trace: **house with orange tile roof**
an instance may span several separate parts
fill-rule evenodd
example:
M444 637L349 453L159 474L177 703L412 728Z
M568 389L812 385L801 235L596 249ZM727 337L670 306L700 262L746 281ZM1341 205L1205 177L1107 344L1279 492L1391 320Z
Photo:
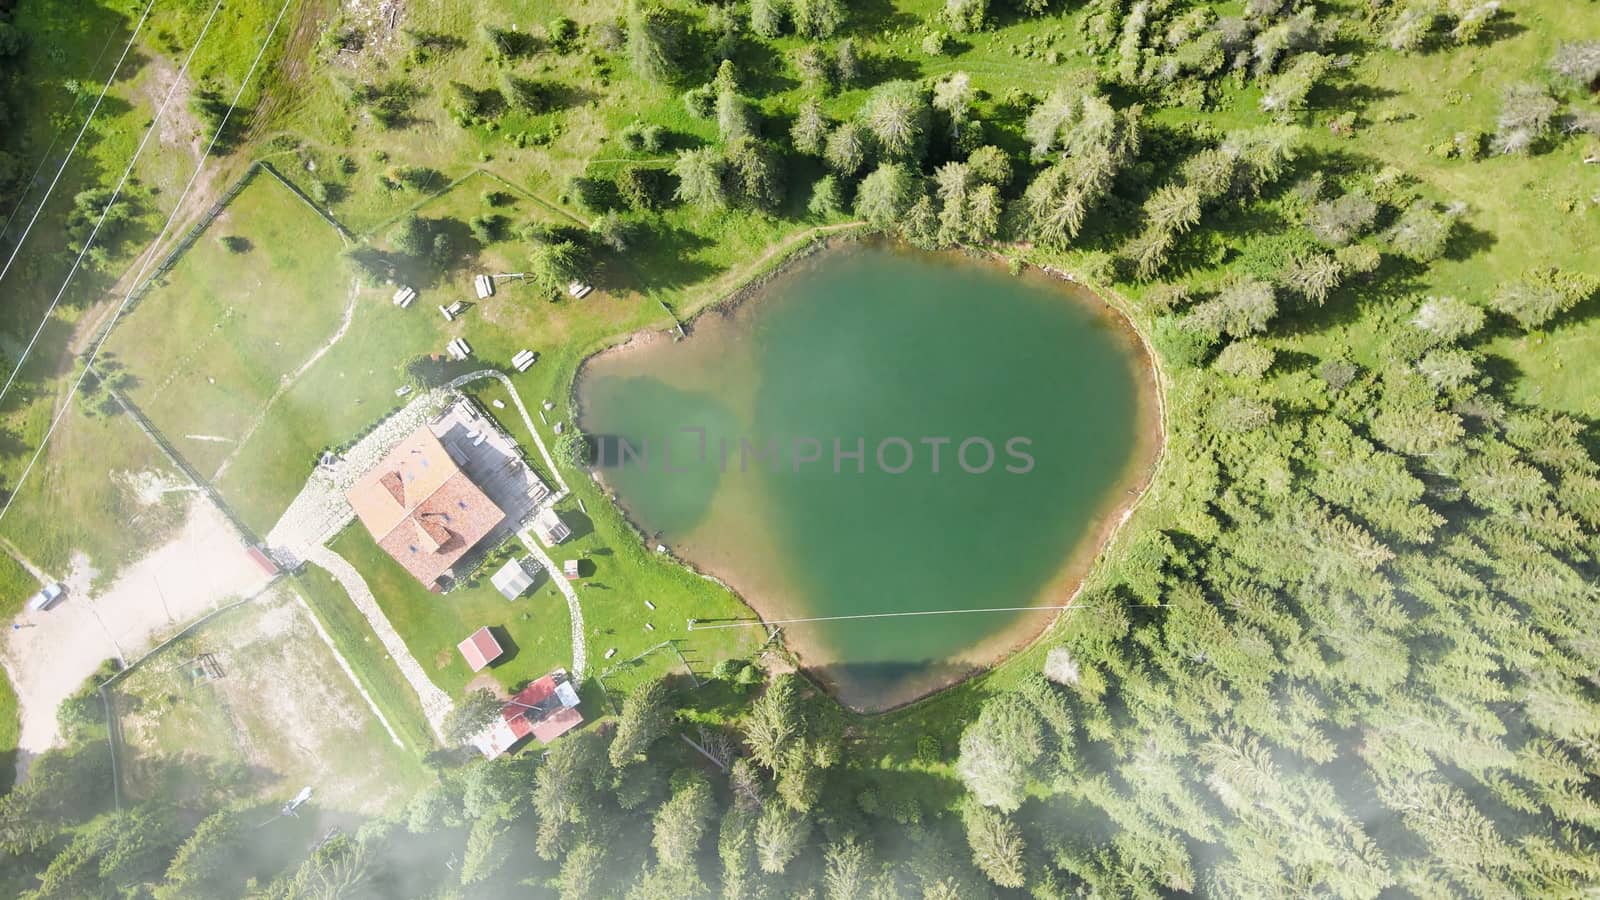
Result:
M359 519L385 551L429 589L442 592L455 564L506 519L506 513L463 472L431 429L424 425L398 443L381 462L359 480L345 495Z

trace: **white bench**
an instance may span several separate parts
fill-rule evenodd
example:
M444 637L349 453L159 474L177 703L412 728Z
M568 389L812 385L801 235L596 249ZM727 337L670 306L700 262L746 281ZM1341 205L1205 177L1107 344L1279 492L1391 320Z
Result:
M395 306L402 308L406 308L414 301L417 296L416 290L408 286L402 286L393 296L392 301Z

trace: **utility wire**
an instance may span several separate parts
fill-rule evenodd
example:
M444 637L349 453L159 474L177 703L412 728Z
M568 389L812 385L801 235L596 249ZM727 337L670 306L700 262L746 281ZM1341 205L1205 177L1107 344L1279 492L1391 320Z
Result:
M48 163L51 153L59 142L65 129L64 126L55 130L49 143L34 170L25 183L25 187L18 199L4 226L0 226L0 239L6 234L18 215L26 204L26 199L39 175ZM112 44L112 38L107 38L90 69L90 73L97 69ZM84 94L78 93L68 113L75 113L84 100ZM106 91L115 76L114 69L107 81ZM48 200L49 190L40 204ZM72 154L69 152L65 162L70 160ZM133 39L130 35L129 47ZM85 126L89 123L86 119Z
M777 620L757 620L729 623L704 625L690 619L688 630L708 630L725 628L756 627L816 622L918 616L985 613L1045 611L1089 608L1088 604L1068 604L1059 605L1045 605L1022 607L910 611L812 617ZM1140 604L1132 608L1166 607L1171 604Z
M8 273L27 237L43 210L91 124L93 119L128 55L154 4L154 0L149 0L136 26L96 100L50 184L33 213L0 272L0 280ZM43 168L49 153L47 148L45 159L41 159L39 169ZM22 202L20 198L17 209L13 211L12 218L21 208ZM10 228L11 218L7 219L6 229ZM54 147L55 139L50 146ZM37 168L34 177L39 173ZM1 398L4 391L0 391Z
M158 108L156 113L93 227L37 328L25 347L4 386L0 388L0 402L9 391L75 275L79 270L111 210L116 204L138 161L185 76L193 58L221 7L222 0L216 1L201 30ZM156 245L150 245L145 254L153 254ZM20 240L12 255L13 260L21 245ZM173 216L181 209L181 205L174 208Z
M52 420L37 449L20 475L0 511L0 522L4 519L54 432L71 408L71 402L91 371L100 351L108 340L156 255L155 250L171 228L198 178L204 164L224 132L232 115L255 73L283 18L293 0L284 1L228 108L161 230L146 252L138 274L129 282L130 287L118 305L103 335L91 350L84 367L63 401L60 409ZM213 18L221 4L219 0L212 11ZM174 85L183 78L181 71ZM208 18L206 26L212 21Z
M830 621L916 616L1032 611L1062 610L1072 608L1071 604L1058 605L999 608L985 608L891 612L812 617L777 620L757 620L753 621L706 625L691 622L689 630L707 630L725 628L752 627Z

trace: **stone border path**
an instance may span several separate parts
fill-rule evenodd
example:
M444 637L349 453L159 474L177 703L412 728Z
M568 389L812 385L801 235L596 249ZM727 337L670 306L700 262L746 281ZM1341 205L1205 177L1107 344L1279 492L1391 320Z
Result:
M565 597L568 605L571 624L572 661L571 672L573 679L581 682L586 668L586 644L583 615L576 591L559 570L553 561L528 530L518 531L518 536L531 553L544 567L552 581Z
M455 707L449 696L432 682L388 620L361 574L349 562L327 547L318 546L307 554L307 560L325 570L340 583L352 601L367 619L370 626L401 673L417 694L424 713L434 731L443 739L442 725L445 718Z
M431 727L442 737L443 720L455 706L451 698L432 681L391 624L358 569L325 545L356 516L343 494L402 437L419 426L455 392L473 382L491 378L499 380L505 388L558 489L539 508L552 506L571 493L511 378L498 370L484 369L457 377L445 385L423 393L379 424L330 467L319 466L265 539L272 553L287 569L305 561L318 565L338 581L366 620L403 676L416 693ZM517 536L544 568L568 604L571 624L572 662L570 670L574 678L581 681L586 670L586 644L583 615L576 591L527 529L522 529Z

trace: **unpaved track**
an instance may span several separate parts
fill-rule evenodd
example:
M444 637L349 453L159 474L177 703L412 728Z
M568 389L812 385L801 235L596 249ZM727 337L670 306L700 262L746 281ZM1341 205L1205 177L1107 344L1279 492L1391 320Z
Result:
M341 322L335 333L292 373L284 377L274 392L257 412L243 432L234 439L235 447L224 459L212 476L211 481L215 483L220 482L228 469L258 428L262 425L272 408L284 394L288 392L309 369L329 352L345 335L351 327L360 291L360 280L352 280L349 295Z
M32 758L54 745L59 737L56 714L59 704L78 690L106 658L134 658L189 621L229 601L255 593L270 579L250 558L231 523L202 496L192 500L185 525L173 539L127 567L111 586L93 593L83 566L68 578L69 594L52 611L40 612L23 611L6 630L0 658L19 698L21 723L18 758L19 779Z
M389 622L365 581L353 565L327 547L318 546L307 555L307 560L325 570L339 582L356 606L368 620L369 624L402 675L417 694L425 715L436 734L443 738L443 722L454 706L449 696L434 684Z

